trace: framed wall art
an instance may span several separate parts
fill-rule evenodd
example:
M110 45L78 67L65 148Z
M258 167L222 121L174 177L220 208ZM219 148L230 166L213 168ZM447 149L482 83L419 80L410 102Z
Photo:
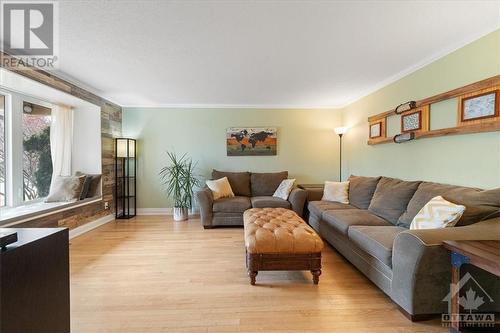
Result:
M377 114L368 117L369 137L367 144L374 145L398 142L407 142L406 138L417 139L488 132L495 132L500 131L500 74L473 83L418 100L399 104L396 108ZM444 117L449 117L450 106L457 110L454 115L456 126L449 126L454 122L447 122L446 127L442 127ZM395 133L397 124L395 117L399 117L401 132L393 137L387 137L386 124L390 125L387 132ZM431 115L434 115L435 123L431 129ZM436 104L447 101L446 105L437 106ZM440 112L448 112L439 116ZM387 119L391 119L390 124ZM381 136L377 137L379 132Z
M422 129L422 112L420 111L416 111L414 112L406 113L401 116L401 132L403 133L412 131L416 131Z
M462 122L470 121L488 118L493 118L499 116L499 109L498 102L499 94L498 90L484 92L476 95L461 98L460 113L460 117Z
M231 127L226 130L226 138L227 156L270 156L277 155L277 128L271 127Z
M369 137L372 138L377 138L382 136L382 122L377 122L370 125L370 130Z

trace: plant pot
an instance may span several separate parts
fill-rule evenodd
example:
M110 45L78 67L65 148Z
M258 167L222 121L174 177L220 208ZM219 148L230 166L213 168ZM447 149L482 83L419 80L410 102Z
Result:
M186 207L174 207L173 210L173 215L174 221L183 221L188 219L188 208Z

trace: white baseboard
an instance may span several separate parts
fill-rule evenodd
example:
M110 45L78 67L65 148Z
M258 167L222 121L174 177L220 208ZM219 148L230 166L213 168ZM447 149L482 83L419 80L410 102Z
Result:
M137 215L173 215L173 208L138 208L137 211ZM195 215L199 213L197 209L196 208L193 212L189 212L189 215Z
M93 221L85 224L81 226L70 230L69 233L69 239L79 236L91 230L110 222L114 220L115 216L112 214L110 214Z
M173 209L171 208L138 208L137 211L137 215L172 215L173 213Z

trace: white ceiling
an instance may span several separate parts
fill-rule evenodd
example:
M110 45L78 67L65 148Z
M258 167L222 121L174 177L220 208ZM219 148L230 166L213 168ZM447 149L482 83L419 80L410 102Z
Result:
M500 1L117 1L91 1L73 0L60 2L60 75L78 81L103 96L123 106L248 107L336 107L345 105L495 29L500 26Z

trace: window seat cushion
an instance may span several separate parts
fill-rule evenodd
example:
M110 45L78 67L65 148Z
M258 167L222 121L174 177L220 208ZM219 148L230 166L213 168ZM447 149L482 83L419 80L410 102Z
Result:
M101 196L94 197L72 202L38 202L16 207L9 207L0 209L0 226L5 227L30 220L30 219L34 219L44 215L85 205L97 202L103 199Z

